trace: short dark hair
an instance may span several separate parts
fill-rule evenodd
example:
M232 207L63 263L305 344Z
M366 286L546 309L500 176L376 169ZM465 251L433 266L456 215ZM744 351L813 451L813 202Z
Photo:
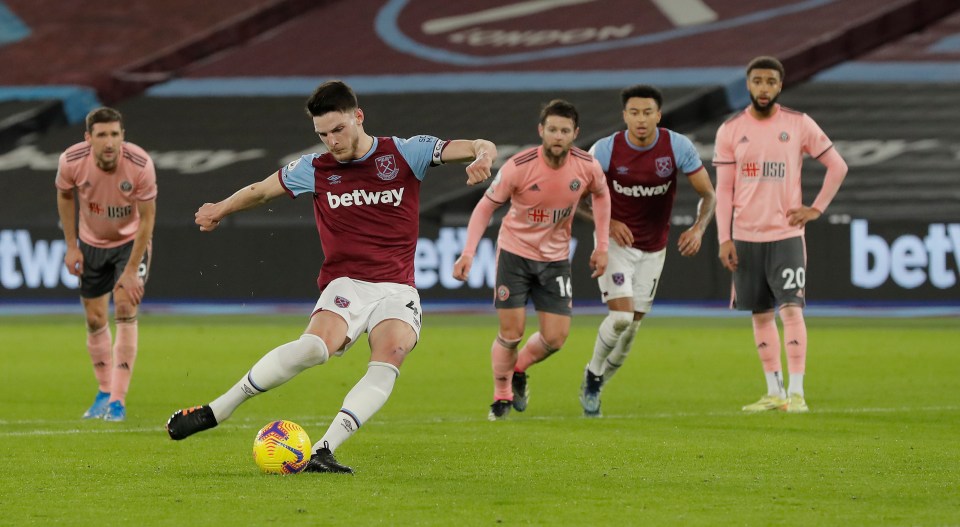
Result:
M785 77L785 71L784 67L780 61L774 57L770 56L759 56L751 60L746 69L746 74L749 79L751 71L755 69L771 69L779 72L781 83Z
M622 106L625 108L630 98L649 98L655 100L658 109L662 108L663 97L661 91L652 85L638 84L623 89L621 92L621 96Z
M312 117L320 116L332 112L350 112L358 108L358 101L355 93L348 85L339 80L332 80L323 83L317 87L306 103L306 112Z
M566 100L560 99L554 99L544 106L540 114L539 124L543 125L549 116L554 115L571 119L574 124L574 128L579 128L579 115L574 105Z
M92 132L93 126L98 123L102 123L119 122L122 131L123 127L123 121L121 113L113 108L105 107L101 107L93 110L88 113L85 120L86 128L87 132Z

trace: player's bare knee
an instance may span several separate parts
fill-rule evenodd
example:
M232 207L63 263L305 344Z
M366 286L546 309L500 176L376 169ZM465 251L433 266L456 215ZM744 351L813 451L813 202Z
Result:
M381 362L391 364L398 368L402 364L407 355L413 350L411 348L398 343L397 344L384 346L378 346L371 351L371 362Z
M138 308L128 301L122 301L115 304L114 317L117 322L128 321L136 320Z
M92 333L98 331L108 324L107 313L98 309L87 309L85 313L87 329Z

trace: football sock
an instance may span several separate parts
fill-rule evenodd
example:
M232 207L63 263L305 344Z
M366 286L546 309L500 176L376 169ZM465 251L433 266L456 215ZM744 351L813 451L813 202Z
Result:
M789 373L789 393L792 394L804 395L803 383L804 375L803 373Z
M756 318L753 318L753 326L755 343L757 351L765 372L782 371L780 352L781 351L779 333L774 319L760 321Z
M764 372L767 385L767 395L775 395L783 397L785 395L784 388L783 377L781 371L776 371L772 372Z
M210 404L218 423L228 419L238 406L251 397L283 384L307 368L324 363L328 357L328 348L320 337L308 333L302 335L298 340L286 343L270 351L257 362L246 375L237 382L233 387Z
M362 424L366 422L385 404L391 393L400 370L390 363L371 361L367 372L345 397L342 408L335 418L322 438L313 447L314 452L325 447L333 452L345 441L357 431Z
M119 401L124 404L129 387L137 354L138 327L136 317L131 319L117 320L116 325L116 340L114 346L114 366L111 380L110 401Z
M517 362L513 370L519 372L524 372L533 364L538 363L557 351L559 348L550 348L543 339L540 333L537 332L530 336L525 344L518 354Z
M807 331L801 307L790 307L788 308L781 308L780 315L784 328L784 341L785 345L789 371L791 375L804 373L807 348ZM794 386L791 381L791 388Z
M636 320L630 322L625 331L621 333L616 345L604 362L604 366L601 373L604 383L608 382L620 368L622 366L631 350L637 331L641 324L641 320Z
M111 388L112 360L112 355L111 342L112 338L109 323L103 327L93 332L88 331L87 336L87 347L92 363L96 379L101 392L110 392Z
M498 334L491 347L491 361L494 380L494 400L513 400L512 385L511 381L514 369L517 359L517 349L520 339L512 340L508 340L504 339Z
M633 314L629 312L619 311L610 311L599 326L592 357L588 365L588 369L592 372L598 375L602 374L605 361L619 341L620 337L627 328L633 318Z

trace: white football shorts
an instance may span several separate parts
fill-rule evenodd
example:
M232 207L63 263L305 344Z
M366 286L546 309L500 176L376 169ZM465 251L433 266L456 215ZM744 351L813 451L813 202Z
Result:
M611 238L608 253L608 263L605 273L598 278L598 283L601 294L601 300L605 303L611 299L632 297L635 311L649 314L653 304L666 256L666 248L655 252L647 252L631 247L621 247Z
M338 314L348 323L347 336L349 340L342 350L335 351L333 355L340 356L355 343L364 332L368 332L384 320L397 319L405 322L412 327L418 341L422 322L422 310L418 291L409 285L393 283L372 283L341 277L330 282L322 293L312 313L324 310Z

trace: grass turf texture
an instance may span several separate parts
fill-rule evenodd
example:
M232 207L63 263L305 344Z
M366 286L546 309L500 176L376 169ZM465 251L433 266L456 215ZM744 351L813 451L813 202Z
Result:
M79 420L96 390L85 349L82 316L0 318L0 436L5 446L0 454L0 522L18 525L226 525L289 521L306 525L940 525L960 523L960 404L956 398L960 368L960 323L955 319L808 319L811 347L806 389L811 413L743 415L739 407L760 397L765 389L748 319L648 319L641 328L630 360L603 392L603 419L583 419L576 395L600 317L578 316L564 350L530 370L530 409L496 424L485 420L492 393L488 348L497 328L493 316L428 315L422 341L407 360L389 403L336 453L357 471L356 477L306 474L285 477L260 475L252 460L251 445L258 428L279 417L304 425L313 441L320 439L347 392L364 372L368 356L366 343L245 404L222 426L177 443L168 439L162 425L174 409L208 402L232 385L266 351L301 334L304 317L183 317L146 315L140 321L140 350L124 423Z

